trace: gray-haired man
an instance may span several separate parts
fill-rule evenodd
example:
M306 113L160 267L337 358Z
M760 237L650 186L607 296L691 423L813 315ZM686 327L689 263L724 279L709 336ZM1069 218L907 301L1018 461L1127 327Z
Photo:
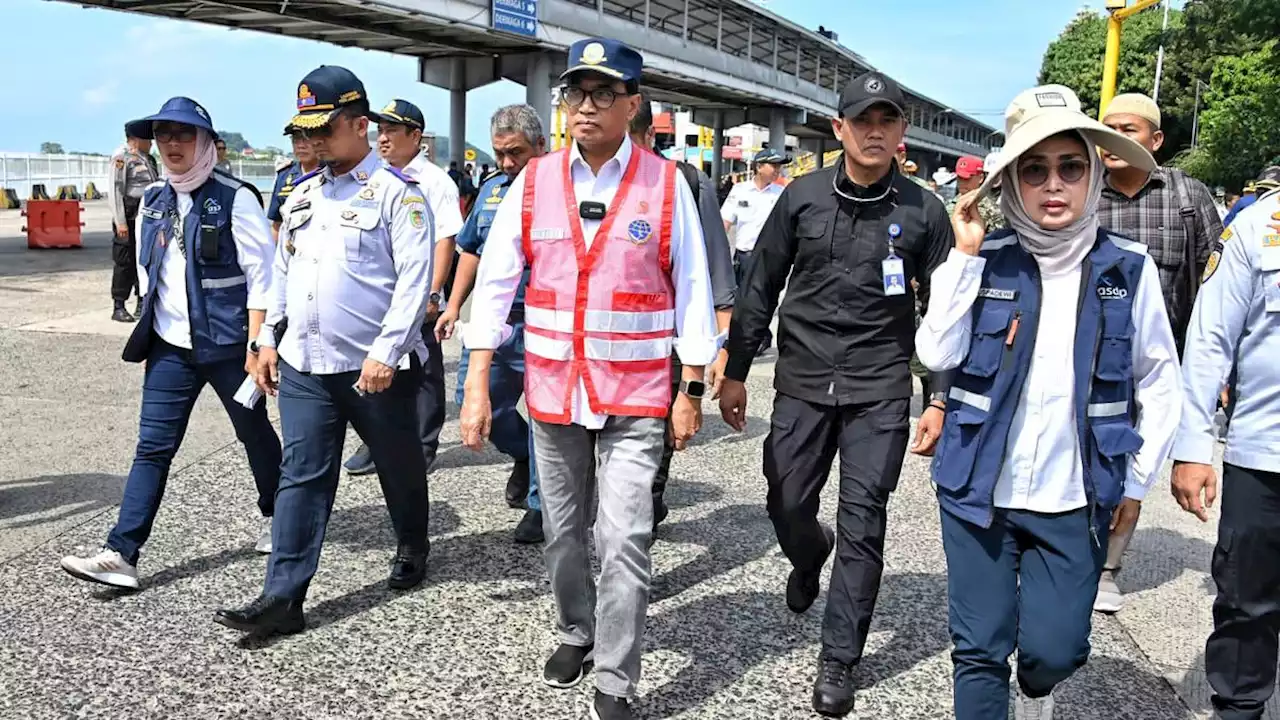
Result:
M511 105L498 109L491 121L491 137L495 158L501 173L485 182L469 217L456 241L460 254L451 297L436 326L437 337L443 339L451 336L461 308L473 289L482 251L496 212L510 185L532 158L544 154L546 142L542 123L534 108L527 105ZM524 297L530 273L526 266L507 321L514 328L511 336L496 349L490 371L490 390L493 413L491 440L499 450L515 459L515 466L507 484L506 499L514 507L525 501L526 513L515 529L514 538L517 543L530 544L541 543L544 538L536 469L531 462L532 442L527 422L516 408L524 389ZM458 367L457 402L461 406L469 364L470 350L464 349Z

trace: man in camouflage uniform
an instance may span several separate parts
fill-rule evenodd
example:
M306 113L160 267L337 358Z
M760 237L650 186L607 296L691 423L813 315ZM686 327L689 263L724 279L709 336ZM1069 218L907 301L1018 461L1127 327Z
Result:
M135 231L136 217L145 188L160 179L155 158L150 154L152 141L138 136L150 132L148 123L146 128L125 125L127 143L111 158L111 178L110 187L114 236L112 250L113 270L111 293L114 304L112 319L119 322L134 322L136 318L127 311L125 303L138 286ZM142 299L139 295L137 302L137 314L141 314Z
M963 156L957 162L955 173L957 178L956 196L947 205L947 210L949 215L953 213L959 198L967 193L980 187L985 178L984 161L976 156ZM988 233L1008 226L999 208L998 202L992 197L988 196L983 198L979 203L979 211Z

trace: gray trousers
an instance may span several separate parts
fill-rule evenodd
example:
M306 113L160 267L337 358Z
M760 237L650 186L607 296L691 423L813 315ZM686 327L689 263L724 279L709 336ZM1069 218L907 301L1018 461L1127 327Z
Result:
M640 676L642 635L645 625L651 573L649 546L653 517L652 485L662 457L666 418L609 417L603 429L594 432L579 425L557 425L534 420L532 426L543 513L545 560L557 609L557 624L561 643L579 647L593 644L597 688L607 695L630 698L634 693ZM598 591L586 546L593 495L598 486L599 501L594 524L596 550L601 566Z

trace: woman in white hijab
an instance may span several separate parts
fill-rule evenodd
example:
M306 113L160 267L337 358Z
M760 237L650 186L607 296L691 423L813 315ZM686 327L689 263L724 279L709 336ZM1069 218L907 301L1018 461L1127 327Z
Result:
M1098 227L1097 213L1104 173L1097 150L1101 147L1138 167L1155 168L1147 150L1083 114L1078 98L1064 86L1043 86L1021 93L1006 110L1007 142L983 186L958 202L953 218L957 246L932 277L932 301L915 339L920 360L933 371L956 370L933 468L948 566L949 612L954 649L955 710L958 720L1007 720L1010 685L1009 656L1017 649L1016 718L1043 720L1053 717L1053 689L1087 661L1091 614L1109 532L1131 527L1169 449L1179 419L1181 391L1175 348L1155 266L1143 246ZM1000 208L1012 227L987 236L975 203L1001 182Z

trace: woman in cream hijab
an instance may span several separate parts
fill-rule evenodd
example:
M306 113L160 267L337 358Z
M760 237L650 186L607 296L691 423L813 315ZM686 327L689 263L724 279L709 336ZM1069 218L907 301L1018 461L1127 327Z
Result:
M932 371L956 370L933 468L948 566L950 625L954 645L955 713L959 720L1007 720L1010 685L1009 656L1017 649L1016 718L1042 720L1053 718L1053 689L1087 661L1091 614L1109 532L1132 526L1168 452L1179 418L1181 393L1175 348L1155 267L1143 246L1097 226L1103 172L1099 147L1139 167L1154 168L1154 160L1144 148L1083 114L1075 94L1063 86L1043 86L1021 93L1006 110L1006 144L983 186L958 202L953 218L957 246L933 275L930 307L916 335L919 357ZM1003 186L999 205L1011 228L987 235L975 203L998 182Z

